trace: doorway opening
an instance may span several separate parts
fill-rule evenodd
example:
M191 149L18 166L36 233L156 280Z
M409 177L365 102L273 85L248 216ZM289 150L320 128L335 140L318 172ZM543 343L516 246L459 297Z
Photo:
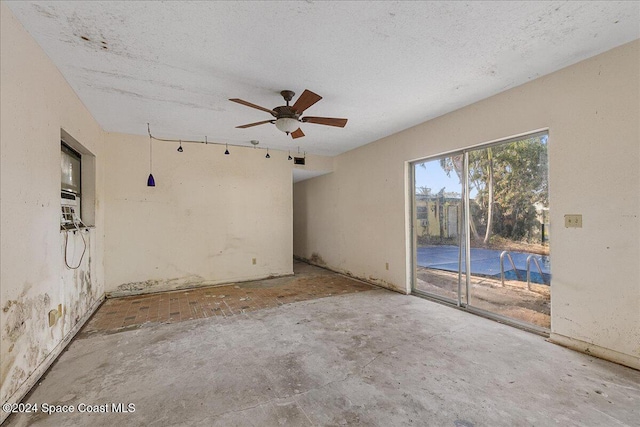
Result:
M541 332L550 330L550 294L551 280L549 242L548 160L547 156L548 132L544 131L486 145L413 162L410 170L412 174L413 293L456 305L464 309Z

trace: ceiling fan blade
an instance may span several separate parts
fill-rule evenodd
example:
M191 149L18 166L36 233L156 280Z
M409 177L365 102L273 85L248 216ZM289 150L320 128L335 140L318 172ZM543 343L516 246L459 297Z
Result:
M293 109L297 111L298 114L302 114L304 111L322 99L322 97L306 89L304 91L296 101L293 106Z
M348 119L338 118L316 117L311 116L307 116L300 119L304 122L325 125L339 127L344 127L347 123Z
M251 127L268 123L272 123L275 121L271 120L265 120L267 121L263 121L252 123L239 126L236 126L236 128L247 128Z
M297 130L291 133L291 137L294 139L302 137L306 136L305 135L301 129L299 127Z
M233 98L235 99L229 99L230 101L238 103L246 106L264 111L269 113L274 116L277 114L272 110L268 109L264 107L259 106L243 100L241 99Z

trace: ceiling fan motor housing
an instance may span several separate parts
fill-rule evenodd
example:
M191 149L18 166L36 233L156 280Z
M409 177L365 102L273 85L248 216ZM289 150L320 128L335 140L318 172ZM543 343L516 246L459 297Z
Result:
M275 116L277 119L284 118L291 118L298 119L300 114L290 106L280 106L275 108L272 110L276 113Z

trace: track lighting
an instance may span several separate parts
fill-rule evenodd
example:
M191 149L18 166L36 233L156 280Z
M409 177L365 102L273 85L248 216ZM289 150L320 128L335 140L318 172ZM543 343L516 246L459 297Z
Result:
M153 136L150 130L149 122L147 128L149 136L149 173L147 181L147 186L152 187L156 186L154 177L152 171L153 162L152 161L152 143L154 139L159 141L177 143L179 144L177 150L180 153L185 152L181 142L190 143L203 143L206 145L211 144L220 145L224 144L225 148L224 155L230 155L229 146L229 142L217 142L209 143L207 136L205 136L204 141L175 139L164 139ZM288 153L287 160L294 161L295 164L300 164L304 165L304 160L297 157L293 157L289 148ZM249 140L250 144L253 145L254 149L257 149L260 142L257 140ZM266 150L265 158L270 160L271 156L268 147L264 147ZM239 147L243 148L243 145L230 144L234 147ZM298 145L298 155L300 155L300 148ZM301 163L298 163L298 160L303 160ZM304 152L306 158L306 151L305 153Z

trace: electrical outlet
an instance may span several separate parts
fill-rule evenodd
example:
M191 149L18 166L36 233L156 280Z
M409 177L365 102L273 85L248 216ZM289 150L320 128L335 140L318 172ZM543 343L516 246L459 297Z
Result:
M582 215L580 214L567 214L564 216L565 222L565 227L568 228L582 228Z
M252 258L252 264L255 265L256 265L257 259L256 258Z

